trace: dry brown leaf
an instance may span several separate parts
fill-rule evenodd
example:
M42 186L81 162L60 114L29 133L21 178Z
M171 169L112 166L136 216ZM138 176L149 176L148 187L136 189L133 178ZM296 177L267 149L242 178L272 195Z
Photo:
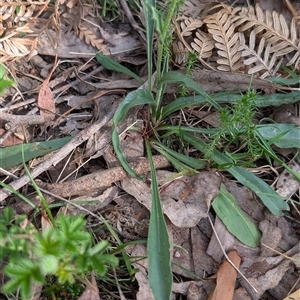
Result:
M291 294L282 300L300 300L300 289L298 289L298 290Z
M177 179L171 179L176 173L164 171L157 171L158 182L167 184L161 186L160 193L164 212L173 224L179 227L191 227L196 226L200 219L207 216L211 201L216 197L219 192L219 187L221 182L221 178L213 172L201 172L192 176L183 176ZM121 183L124 190L135 197L138 201L150 210L151 206L151 189L145 182L131 178L124 178ZM165 180L169 180L168 184Z
M133 263L133 266L140 271L136 273L135 276L139 285L139 290L136 295L137 300L153 300L155 299L153 295L152 291L150 287L149 282L147 275L148 265L148 260L146 259L142 259L144 260L141 260L137 263ZM133 257L147 257L147 251L145 246L141 244L137 244L133 246L128 246L126 247L126 251Z
M23 140L18 138L16 135L9 135L4 141L1 145L3 147L7 147L16 145L24 143L23 142ZM0 129L0 137L4 135L6 132L7 131L1 128Z
M55 57L54 65L48 76L45 80L40 89L38 97L38 105L40 109L40 114L49 120L53 120L55 117L56 108L55 105L55 100L52 92L50 88L49 87L49 82L52 75L56 67L57 59L57 54Z
M47 214L45 210L43 210L42 213L41 220L41 224L42 232L44 232L48 230L48 229L53 227L53 225Z
M298 191L300 187L300 183L289 171L285 170L284 170L279 177L277 182L276 185L276 192L280 195L285 198L288 198L292 196ZM292 162L288 163L289 167L295 171L296 173L300 174L300 165L295 161L290 161Z
M79 300L101 300L99 293L99 289L98 288L97 283L93 274L91 274L91 280L86 286L85 290L82 294L78 299Z
M235 284L237 276L237 272L230 263L227 260L222 263L217 273L217 284L215 289L213 293L210 295L209 300L231 300L233 297L234 290L235 288ZM236 251L232 251L228 253L228 256L232 263L238 268L242 259L239 256Z

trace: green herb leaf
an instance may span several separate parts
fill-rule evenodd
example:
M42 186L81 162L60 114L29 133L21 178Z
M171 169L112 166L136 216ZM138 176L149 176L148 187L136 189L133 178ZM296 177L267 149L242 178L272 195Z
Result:
M263 138L269 141L270 144L275 144L277 147L282 148L300 148L300 127L293 124L281 124L273 123L275 124L259 125L258 124L257 129Z
M216 197L212 203L212 206L218 216L226 226L228 230L232 234L243 243L251 247L256 247L260 245L261 234L258 228L245 212L239 207L236 199L233 195L228 192L224 184L221 184L220 194Z

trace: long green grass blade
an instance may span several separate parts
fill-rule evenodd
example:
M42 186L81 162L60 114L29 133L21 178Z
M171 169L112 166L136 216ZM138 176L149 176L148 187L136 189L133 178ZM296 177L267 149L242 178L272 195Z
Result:
M300 100L300 91L295 91L285 94L275 94L277 93L266 95L256 95L255 104L256 107L279 106L283 104L294 103ZM172 113L184 108L209 102L206 97L202 95L195 95L197 96L181 97L176 99L167 105L163 107L161 117L163 119ZM233 91L231 92L223 92L217 93L210 95L213 100L219 104L224 103L233 104L237 102L243 96L238 92Z
M144 80L130 70L122 65L120 63L113 59L107 56L100 52L98 52L96 56L97 61L104 67L108 70L114 71L125 74L133 78L142 83L143 81Z
M205 98L207 102L214 106L216 109L221 110L221 106L212 98L200 87L191 79L186 76L183 74L174 71L170 71L163 75L159 83L159 85L164 84L176 82L180 82L184 83L187 87L192 89L196 91L197 93Z
M52 213L46 200L44 196L37 185L32 176L25 162L25 158L23 148L22 151L23 166L26 173L29 178L32 185L40 199L43 206L43 207L47 213L48 217L52 224L54 224L54 219ZM23 143L22 146L24 146Z
M170 251L170 243L166 224L163 213L160 197L156 175L156 172L152 157L150 145L148 141L146 141L147 154L151 170L151 177L152 199L150 220L147 245L148 253L148 262L149 270L148 270L150 286L156 300L168 300L171 298L172 284L171 256Z
M259 178L252 173L245 169L237 166L232 166L226 169L226 170L238 180L242 184L252 190L261 200L264 204L270 211L272 213L277 216L283 216L282 210L289 210L289 206L269 185ZM196 148L202 152L206 153L207 145L203 141L187 133L184 134L184 139L191 144ZM229 165L234 163L230 158L216 150L213 150L211 157L217 164L222 165Z
M122 102L117 109L113 118L112 142L117 156L121 164L127 173L128 172L131 176L138 179L142 178L134 172L131 167L127 161L125 156L121 148L120 140L119 135L117 129L117 125L125 118L127 114L130 109L136 106L148 104L154 106L155 102L152 95L148 90L139 89L129 93Z
M261 234L257 227L248 215L240 208L236 199L232 194L228 192L224 184L221 184L220 194L216 197L212 203L212 206L218 216L226 226L228 230L232 234L243 243L251 247L256 247L260 245Z
M159 152L164 155L168 155L167 159L169 159L169 155L175 158L179 161L193 169L194 171L203 168L204 164L205 164L205 160L197 159L178 152L173 150L159 142L160 141L152 141L151 144L152 147ZM180 170L178 171L182 171L184 170Z
M300 77L298 76L294 78L284 78L276 77L268 78L268 81L270 81L276 84L286 86L290 85L294 85L300 83Z
M22 194L16 190L14 189L9 185L4 183L5 182L0 181L0 186L1 186L12 193L13 194L15 194L17 196L32 207L37 211L39 211L39 209L35 204Z

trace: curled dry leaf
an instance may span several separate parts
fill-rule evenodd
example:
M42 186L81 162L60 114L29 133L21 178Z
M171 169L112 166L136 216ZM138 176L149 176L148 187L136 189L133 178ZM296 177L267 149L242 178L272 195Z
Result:
M40 89L38 97L38 105L40 109L40 114L44 116L45 118L49 120L53 120L55 116L55 110L56 112L55 105L55 100L51 90L49 86L49 82L52 75L55 69L57 61L57 56L56 54L53 68L50 72L48 76L45 80Z
M99 290L97 284L96 279L95 281L95 277L92 273L91 275L91 282L88 282L86 286L85 290L78 299L79 300L100 300Z

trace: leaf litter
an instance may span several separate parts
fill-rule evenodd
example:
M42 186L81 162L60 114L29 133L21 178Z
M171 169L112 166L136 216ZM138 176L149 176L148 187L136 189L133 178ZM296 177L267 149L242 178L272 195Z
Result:
M295 229L297 225L284 216L276 217L269 213L250 190L224 178L223 173L213 170L200 172L191 176L181 176L177 178L175 173L171 172L169 163L158 156L157 168L169 169L157 172L164 211L168 221L168 230L172 243L173 271L178 281L174 280L173 291L184 296L188 299L222 299L237 299L284 299L290 292L300 288L295 270L299 266L286 259L283 255L299 260L299 239ZM42 35L42 42L36 50L44 65L49 65L49 60L43 55L51 55L50 64L56 65L53 57L75 60L62 63L62 72L56 75L55 82L50 80L54 68L42 82L38 103L41 115L54 119L55 114L62 115L69 109L74 109L74 114L68 113L59 125L43 132L34 125L29 124L29 141L61 135L63 129L64 134L73 136L73 140L67 146L64 152L59 152L32 169L32 174L42 180L38 184L49 192L64 197L71 197L75 201L84 201L88 199L90 203L81 204L94 213L101 212L125 241L146 237L151 195L147 161L143 158L144 154L143 147L136 151L137 146L141 141L140 136L129 133L123 137L123 147L132 164L140 164L140 172L144 177L144 182L129 178L120 166L112 165L117 162L108 156L111 133L111 124L110 119L120 97L117 88L129 89L138 87L140 83L125 76L111 74L102 68L95 73L82 73L86 64L93 68L93 64L81 59L95 52L93 45L73 36L67 39L60 35L57 39L57 49L53 47L47 35ZM211 204L220 192L221 183L225 184L228 191L235 196L239 206L258 227L262 235L261 244L256 247L248 247L232 236L220 219L212 213ZM130 32L122 34L108 24L104 33L106 45L102 45L111 52L119 55L119 60L134 61L130 54L142 47L135 35ZM249 76L206 71L200 72L197 78L204 90L211 92L235 88L238 79L241 90L247 90L249 83ZM135 275L138 285L136 295L137 299L154 299L147 278L147 259L132 264L141 271ZM279 194L286 197L294 195L299 189L299 183L288 173L283 170L276 183L276 189ZM289 114L291 106L276 108L275 115L277 122L299 124L299 117ZM24 94L36 94L34 76L40 77L42 70L29 68L21 77L33 71L34 77L28 76L29 84L24 87ZM57 164L68 156L75 168L68 169L76 174L71 178L61 179L55 172L62 172L66 166ZM146 257L146 246L137 244L126 248L133 257ZM100 299L95 282L82 294L81 299ZM247 278L248 282L224 259L224 250L230 256L232 261L241 259L239 270ZM11 185L18 189L29 183L17 169L11 171L20 178ZM253 79L253 87L265 89L275 87L261 79ZM139 116L136 111L128 117L127 124L122 125L123 132ZM107 97L103 95L93 98L99 88L112 90L112 96ZM65 213L76 214L81 213L70 205L63 209ZM9 195L0 190L0 202L4 201ZM299 166L295 161L289 164L299 174ZM185 9L189 11L195 1L187 1ZM24 99L18 99L21 108L27 105ZM98 120L102 120L104 115L111 115L103 122L94 124ZM25 203L14 203L19 210ZM14 109L15 116L25 114ZM170 93L174 91L172 85L166 89ZM212 220L214 227L213 231L207 218ZM45 177L45 171L49 171L50 179ZM51 195L48 201L57 201ZM265 5L270 5L271 1L266 1ZM217 78L220 84L214 85ZM11 103L3 102L8 107Z

